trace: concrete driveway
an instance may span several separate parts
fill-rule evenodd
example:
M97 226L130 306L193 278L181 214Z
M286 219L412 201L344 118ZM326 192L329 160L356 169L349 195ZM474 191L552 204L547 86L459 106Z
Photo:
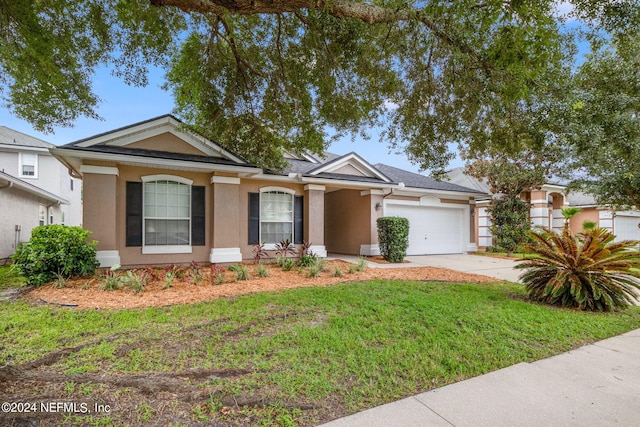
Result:
M513 260L477 255L455 254L449 255L435 255L413 256L407 256L406 259L412 263L417 265L424 266L440 267L462 272L484 275L502 280L506 280L514 282L518 282L518 277L524 271L513 269L519 263Z

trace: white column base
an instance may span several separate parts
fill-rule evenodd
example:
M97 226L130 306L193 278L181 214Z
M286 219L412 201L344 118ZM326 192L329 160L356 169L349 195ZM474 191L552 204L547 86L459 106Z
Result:
M360 255L367 256L377 256L381 254L379 245L378 244L368 245L362 244L360 247Z
M242 254L240 248L212 248L210 255L210 263L234 263L242 261Z
M309 248L309 252L310 252L318 257L322 258L326 258L327 257L327 253L326 248L324 245L311 245Z
M119 254L119 250L105 250L103 251L96 251L96 258L100 263L99 267L111 267L116 264L120 265L121 263Z
M468 243L467 245L466 252L477 252L478 250L478 248L476 244L474 243Z

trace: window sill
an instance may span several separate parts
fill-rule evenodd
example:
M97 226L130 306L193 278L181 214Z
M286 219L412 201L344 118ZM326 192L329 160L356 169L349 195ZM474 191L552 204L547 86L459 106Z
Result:
M177 254L192 253L192 246L176 245L171 246L142 246L142 254Z

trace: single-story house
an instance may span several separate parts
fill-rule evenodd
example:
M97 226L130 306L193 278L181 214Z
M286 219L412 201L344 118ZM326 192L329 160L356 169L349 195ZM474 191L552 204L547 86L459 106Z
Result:
M476 250L473 222L474 200L481 192L381 164L372 165L355 152L340 156L329 154L322 158L312 155L285 155L289 166L282 173L264 170L248 163L241 157L200 136L187 131L175 117L165 115L54 148L50 151L84 181L84 227L93 233L91 238L98 241L97 254L102 266L199 262L230 263L252 258L254 245L261 241L267 249L275 249L275 244L287 239L296 244L311 242L311 250L321 257L328 253L379 255L376 219L381 216L403 216L409 218L411 227L409 254L459 253Z

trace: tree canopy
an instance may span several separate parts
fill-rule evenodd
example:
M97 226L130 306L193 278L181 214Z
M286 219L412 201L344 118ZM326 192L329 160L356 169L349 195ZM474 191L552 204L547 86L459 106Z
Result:
M54 126L70 126L79 115L95 117L99 99L91 87L95 68L106 65L129 84L145 85L149 65L167 70L166 88L174 94L177 114L194 129L261 166L275 168L282 166L282 151L320 153L328 145L330 129L341 135L364 133L373 126L383 127L383 140L394 147L405 150L409 158L425 169L442 170L452 156L450 143L476 153L488 148L510 152L525 149L540 150L542 140L549 140L554 131L546 111L557 111L556 118L571 110L559 95L573 54L571 38L562 32L555 8L558 2L547 0L473 0L410 2L403 0L376 0L364 2L349 0L105 0L90 2L78 0L0 1L0 97L14 114L29 121L38 130L51 131ZM612 29L633 32L640 22L637 3L630 0L573 0L573 14L592 26L595 34ZM516 144L504 135L514 133L515 126L526 127L529 138Z

